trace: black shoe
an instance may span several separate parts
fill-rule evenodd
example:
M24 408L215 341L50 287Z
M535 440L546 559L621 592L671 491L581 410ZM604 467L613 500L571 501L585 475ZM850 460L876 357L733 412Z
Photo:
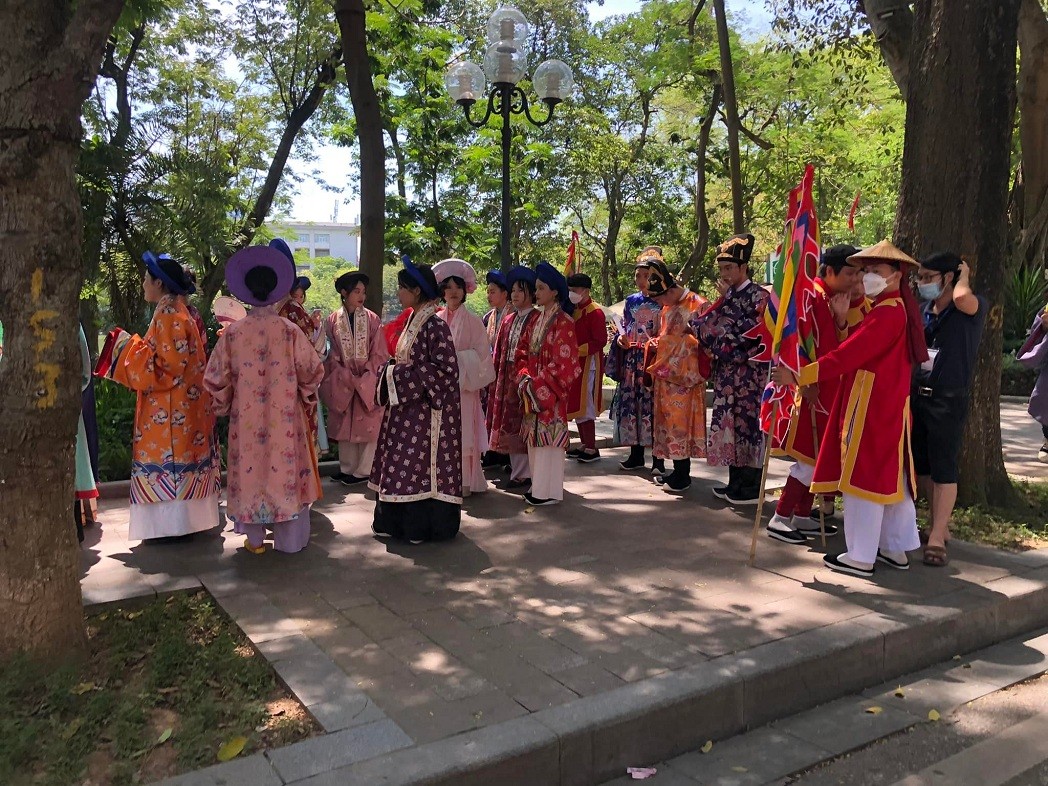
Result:
M665 464L664 459L660 458L654 458L653 456L652 473L654 475L662 475L666 473Z
M760 489L759 488L747 488L736 491L728 490L723 498L732 505L755 505L760 503Z
M503 489L516 489L530 486L531 482L530 477L517 480L510 479L503 484Z
M348 478L349 476L339 472L330 475L330 480L333 482L338 483L342 482L344 478Z
M527 504L537 507L538 506L554 505L559 503L559 500L551 498L545 499L535 498L530 492L525 494L523 498Z
M587 451L581 451L577 458L577 461L584 464L599 461L601 458L600 451L595 449L592 453Z
M847 564L840 561L841 554L836 555L825 555L823 561L825 566L837 572L843 573L863 578L871 578L874 574L874 568L866 569Z
M808 538L815 539L821 537L821 531L819 526L813 527L797 527L798 531ZM838 526L827 521L825 528L826 537L830 537L838 534L839 530Z
M660 478L660 485L664 485L664 489L676 492L683 491L690 487L692 480L689 475L683 475L673 472Z
M643 446L635 445L631 447L629 456L623 461L618 464L621 469L626 471L643 468L645 465L644 450Z
M487 451L482 458L482 468L486 469L496 467L509 466L509 455L493 451Z
M341 479L341 483L346 486L351 486L360 484L366 482L369 478L350 475L343 475Z
M583 452L584 451L580 448L566 450L565 457L571 459L578 459Z
M877 557L877 561L899 570L908 570L910 566L908 559L904 562L900 562L893 559L878 548Z
M374 523L371 524L371 530L376 537L386 539L393 537L390 533L382 532L378 531L375 527Z
M804 545L808 542L804 534L796 530L786 530L774 529L769 525L766 529L767 535L772 538L788 544L797 545Z
M719 499L726 500L729 490L734 491L730 485L716 486L712 490L713 495Z

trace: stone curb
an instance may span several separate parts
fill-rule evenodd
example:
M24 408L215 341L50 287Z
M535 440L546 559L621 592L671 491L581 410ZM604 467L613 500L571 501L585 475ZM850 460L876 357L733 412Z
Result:
M962 590L938 599L942 606L923 607L886 603L885 609L655 677L504 723L389 754L318 775L300 783L316 786L350 783L397 785L476 784L573 786L599 783L621 774L628 767L671 758L700 747L706 739L722 739L949 659L1048 625L1048 566L1021 575L1004 577L976 589Z

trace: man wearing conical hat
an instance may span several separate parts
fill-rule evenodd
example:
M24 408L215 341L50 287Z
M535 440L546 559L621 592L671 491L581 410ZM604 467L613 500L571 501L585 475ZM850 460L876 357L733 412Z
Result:
M761 365L750 359L757 349L759 342L745 336L759 323L768 299L768 293L750 279L749 265L755 240L751 234L737 234L718 246L716 258L719 276L716 286L722 296L696 324L698 340L713 357L713 378L714 406L708 441L708 461L711 466L728 467L728 484L713 489L714 495L735 505L756 504L760 494L761 467L763 462L763 439L759 419L760 401L766 381L766 373Z
M843 492L846 552L827 555L823 564L835 571L862 577L872 577L877 562L901 571L910 567L906 552L919 547L914 501L915 479L910 452L910 383L912 366L928 359L919 309L906 279L917 263L886 240L848 258L849 264L862 267L865 291L874 303L862 326L836 349L801 369L799 380L785 367L776 368L772 378L779 384L813 385L839 379L839 385L820 447L811 488L814 493Z

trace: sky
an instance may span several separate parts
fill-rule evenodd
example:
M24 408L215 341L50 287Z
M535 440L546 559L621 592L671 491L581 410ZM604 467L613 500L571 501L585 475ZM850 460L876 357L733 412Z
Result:
M359 198L349 198L349 188L342 195L325 190L307 175L297 187L289 217L301 221L331 221L338 202L338 222L355 223L359 217ZM291 164L304 174L315 169L324 172L326 180L331 184L356 180L356 169L351 160L351 151L330 144L317 147L317 161L311 165L305 165L292 159ZM725 0L729 15L735 15L744 34L756 36L770 29L771 17L765 7L764 0ZM592 1L588 7L591 20L598 21L612 15L626 14L639 10L641 4L640 0L605 0L602 6Z

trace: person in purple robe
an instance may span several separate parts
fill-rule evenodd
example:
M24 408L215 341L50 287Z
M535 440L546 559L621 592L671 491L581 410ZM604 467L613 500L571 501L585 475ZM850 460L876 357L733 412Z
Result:
M397 298L403 307L413 311L396 345L394 356L380 372L376 399L385 409L368 487L378 493L372 529L377 537L405 540L413 544L453 538L459 531L462 498L461 415L458 362L450 326L438 316L439 290L430 265L415 266L405 256L403 269L398 273Z

